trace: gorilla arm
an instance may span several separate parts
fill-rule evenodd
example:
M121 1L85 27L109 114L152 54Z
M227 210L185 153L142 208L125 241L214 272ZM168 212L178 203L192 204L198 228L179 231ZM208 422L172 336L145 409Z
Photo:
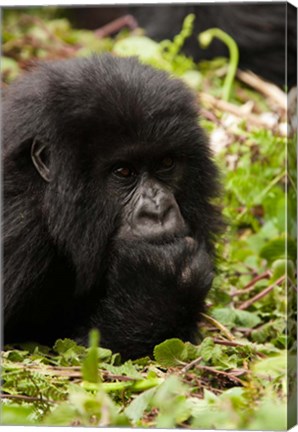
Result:
M168 338L176 337L194 342L200 313L203 308L205 296L209 289L213 278L213 270L211 260L205 250L204 244L199 246L195 240L187 237L162 246L148 243L134 245L134 241L129 242L122 240L118 240L112 253L113 259L107 279L108 283L106 297L100 301L96 310L87 324L88 329L95 327L100 328L101 334L101 345L107 346L115 352L120 352L123 357L139 357L150 353L154 346ZM78 342L86 343L87 329L83 327L75 336Z

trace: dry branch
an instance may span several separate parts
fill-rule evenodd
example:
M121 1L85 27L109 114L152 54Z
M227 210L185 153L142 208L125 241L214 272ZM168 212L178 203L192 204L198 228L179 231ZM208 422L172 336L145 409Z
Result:
M249 72L238 70L237 76L240 80L254 89L259 92L263 94L278 104L280 108L286 111L287 107L287 95L279 88L275 85L270 83L263 80L258 76L251 72Z
M252 298L246 301L239 306L238 307L237 309L242 310L246 309L254 303L259 300L265 296L270 292L274 289L273 288L280 284L285 280L285 276L283 275L278 279L271 285L256 295Z

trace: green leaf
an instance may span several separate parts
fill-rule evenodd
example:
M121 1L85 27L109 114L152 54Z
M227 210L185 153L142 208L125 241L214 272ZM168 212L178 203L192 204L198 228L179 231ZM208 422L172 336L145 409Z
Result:
M157 362L162 366L167 367L175 366L183 364L188 361L195 359L198 355L198 348L190 343L189 342L183 343L180 339L175 338L169 339L154 347L154 357Z
M211 316L225 326L229 328L231 328L235 325L235 321L237 317L236 312L235 310L229 307L225 308L214 308L211 313Z
M266 259L270 263L278 259L286 259L288 258L295 262L296 256L297 251L296 246L296 242L288 237L287 242L287 253L286 250L286 238L281 237L271 241L265 246L261 249L260 254L261 257Z
M90 330L89 337L89 348L86 357L83 362L82 368L83 380L93 383L97 383L100 381L99 377L98 364L99 356L98 354L99 334L98 330Z
M159 44L151 39L147 37L143 36L130 36L126 38L116 42L113 47L113 51L116 55L123 56L138 56L141 61L148 64L170 71L171 67L170 63L164 60L161 53L161 48Z
M29 425L34 423L33 419L35 410L34 406L26 406L15 404L5 405L7 404L2 404L1 411L1 425Z
M191 87L191 88L196 89L200 88L202 81L202 76L199 71L191 70L186 72L180 77Z
M148 407L150 403L152 400L153 396L156 391L156 388L152 388L144 392L135 398L125 410L125 413L128 417L129 418L135 422L139 420L142 416L144 412Z
M191 409L187 402L185 395L188 389L186 385L183 384L177 376L172 375L158 387L154 396L153 405L159 409L159 413L157 417L156 424L156 428L172 428L187 420L191 414Z
M275 281L281 277L282 276L288 274L288 276L294 280L295 278L295 266L293 262L293 261L288 260L284 259L278 259L272 263L272 272L273 272L271 280Z
M131 360L126 361L123 365L117 366L106 364L104 365L104 369L105 369L111 373L117 375L124 375L131 378L137 379L141 379L143 378L142 374L139 373L137 369L137 365L133 364Z
M264 401L256 411L251 419L251 420L247 429L256 430L288 430L287 419L287 403L279 401L274 400L274 401L268 400Z
M154 349L154 358L161 366L168 367L180 365L185 361L185 346L183 342L179 339L174 338L165 341L158 345Z
M2 56L1 57L1 63L0 61L1 69L1 73L2 77L6 79L6 81L10 82L14 80L19 74L20 72L20 68L17 62L13 59L8 57Z
M28 354L28 351L14 350L10 350L12 351L7 351L3 354L4 358L8 358L6 359L13 362L20 362L24 361Z
M260 375L267 376L271 379L273 379L278 376L286 374L287 368L287 351L281 351L279 355L270 357L259 361L255 363L252 369L255 373Z
M109 360L112 356L112 351L108 349L99 347L98 350L98 355L100 360Z
M254 313L243 310L235 310L236 317L235 322L236 325L241 327L252 328L256 326L261 323L261 319Z
M76 349L78 346L76 342L70 339L66 339L58 339L55 343L53 348L58 354L62 354L72 349Z
M213 350L214 352L215 345L213 341L210 337L206 337L202 342L199 347L199 352L205 362L211 359L213 355Z

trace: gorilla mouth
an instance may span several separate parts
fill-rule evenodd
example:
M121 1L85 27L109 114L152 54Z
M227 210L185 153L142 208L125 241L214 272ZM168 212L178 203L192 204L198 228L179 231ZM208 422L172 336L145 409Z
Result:
M196 241L194 239L187 230L186 232L181 232L177 234L168 234L166 233L161 235L153 236L147 239L143 240L149 244L151 244L157 246L161 246L174 244L178 243L182 240L183 240L187 241L188 245Z

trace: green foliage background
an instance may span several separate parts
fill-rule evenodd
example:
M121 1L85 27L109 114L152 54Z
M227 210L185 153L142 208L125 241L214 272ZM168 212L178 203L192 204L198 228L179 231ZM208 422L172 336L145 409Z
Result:
M141 61L163 69L183 79L197 92L201 102L201 124L209 134L215 158L222 171L223 193L219 203L228 222L227 231L218 244L218 273L207 301L207 311L200 326L202 338L200 345L195 346L176 339L168 340L155 347L153 357L122 363L119 354L98 347L98 333L91 332L89 348L81 347L71 340L58 340L53 348L26 344L6 347L2 353L2 399L1 424L14 424L154 427L165 428L183 427L190 428L282 430L295 423L296 302L295 279L296 244L296 136L292 131L286 108L280 105L273 96L261 94L235 77L229 92L229 101L222 101L229 59L222 58L197 64L180 53L184 40L192 33L193 16L187 17L181 32L174 40L157 43L146 37L140 29L133 32L124 29L114 39L97 37L94 32L73 29L67 19L56 17L62 14L61 10L43 7L23 10L7 9L3 11L3 53L1 64L3 86L8 85L37 59L53 59L87 55L109 51L117 55L138 55Z

